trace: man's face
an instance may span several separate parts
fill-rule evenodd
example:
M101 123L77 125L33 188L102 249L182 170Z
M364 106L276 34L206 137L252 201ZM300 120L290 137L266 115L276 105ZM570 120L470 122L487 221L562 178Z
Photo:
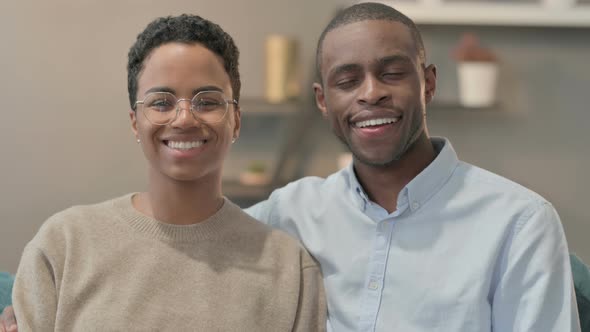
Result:
M381 20L368 20L341 26L329 32L324 39L320 62L323 85L315 84L316 101L323 114L330 122L335 135L346 144L359 162L375 166L384 166L402 158L404 154L420 136L425 134L425 122L424 117L425 105L433 97L435 85L435 70L433 66L426 67L421 63L417 47L408 28L401 23Z

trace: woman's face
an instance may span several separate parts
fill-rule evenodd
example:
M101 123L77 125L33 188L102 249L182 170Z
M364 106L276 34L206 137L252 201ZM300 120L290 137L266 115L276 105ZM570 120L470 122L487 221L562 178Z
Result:
M209 123L203 119L192 115L190 109L190 101L199 91L220 91L226 99L231 99L233 95L229 77L223 66L222 59L200 44L167 43L153 50L144 61L143 68L138 77L138 91L137 100L142 102L149 93L158 92L168 92L180 99L188 99L178 103L180 110L175 120L166 125L156 125L150 122L142 112L147 105L138 104L135 112L130 110L132 129L138 139L151 168L150 175L181 181L215 180L220 179L224 159L234 138L238 136L240 124L240 113L238 107L230 103L226 114L219 122Z

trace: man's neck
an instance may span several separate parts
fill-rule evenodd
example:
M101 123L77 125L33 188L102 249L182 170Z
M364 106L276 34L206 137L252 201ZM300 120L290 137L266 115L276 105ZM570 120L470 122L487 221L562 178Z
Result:
M146 215L160 221L172 224L183 225L194 224L202 221L208 218L218 211L223 203L223 197L221 191L221 176L207 176L197 181L179 181L150 174L150 181L147 192L141 193L134 198L133 205L137 210Z
M435 159L436 153L430 140L425 133L400 159L386 166L373 166L361 163L355 160L354 167L358 180L369 197L374 202L378 204L390 213L397 209L397 201L400 191Z

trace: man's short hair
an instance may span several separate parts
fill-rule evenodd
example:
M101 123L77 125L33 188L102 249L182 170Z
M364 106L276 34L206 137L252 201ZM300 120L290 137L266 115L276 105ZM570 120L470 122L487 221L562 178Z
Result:
M133 109L137 98L138 82L138 77L143 68L145 60L154 49L164 44L175 42L189 44L200 44L222 58L224 68L229 76L233 92L232 98L239 101L241 84L238 65L239 57L239 51L230 35L225 32L220 26L197 15L182 14L184 15L163 17L154 20L138 35L135 42L129 51L127 68L128 76L128 91L130 104Z
M328 24L321 34L317 45L316 54L316 70L317 78L322 84L321 67L321 58L324 39L329 32L339 27L353 23L370 20L383 20L397 22L401 23L408 28L412 36L417 49L420 61L425 65L426 58L424 45L419 31L414 22L404 14L393 8L384 4L369 2L365 2L348 7L339 12Z

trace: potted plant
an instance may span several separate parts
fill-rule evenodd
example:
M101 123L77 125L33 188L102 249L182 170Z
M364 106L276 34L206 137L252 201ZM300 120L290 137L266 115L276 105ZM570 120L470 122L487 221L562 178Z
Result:
M453 50L453 57L457 63L458 82L459 90L459 100L462 105L466 107L487 107L491 106L495 103L498 72L498 63L496 55L489 49L481 46L478 37L473 33L464 33L461 38L458 44Z
M241 183L245 185L260 186L266 185L270 182L270 178L267 172L266 164L258 161L254 161L248 166L246 170L241 173L239 178Z

